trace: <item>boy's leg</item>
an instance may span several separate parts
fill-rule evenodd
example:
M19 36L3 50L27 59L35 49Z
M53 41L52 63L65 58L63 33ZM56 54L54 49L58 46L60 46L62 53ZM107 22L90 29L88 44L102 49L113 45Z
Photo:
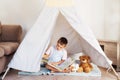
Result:
M61 72L51 66L47 64L46 63L46 68L50 70L52 71L50 72Z

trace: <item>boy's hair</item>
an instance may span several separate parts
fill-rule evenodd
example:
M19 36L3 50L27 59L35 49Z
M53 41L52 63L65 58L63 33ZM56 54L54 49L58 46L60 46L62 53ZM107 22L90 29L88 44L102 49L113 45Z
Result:
M58 40L58 44L59 42L61 45L65 44L63 45L67 45L68 41L65 37L62 37Z

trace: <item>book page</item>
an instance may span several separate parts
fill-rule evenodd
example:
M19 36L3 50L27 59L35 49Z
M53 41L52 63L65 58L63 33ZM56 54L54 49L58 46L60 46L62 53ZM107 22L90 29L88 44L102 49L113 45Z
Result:
M47 64L50 66L57 69L57 70L62 71L66 68L70 66L70 65L74 63L75 59L70 57L69 58L59 65L56 65L56 66L49 63Z

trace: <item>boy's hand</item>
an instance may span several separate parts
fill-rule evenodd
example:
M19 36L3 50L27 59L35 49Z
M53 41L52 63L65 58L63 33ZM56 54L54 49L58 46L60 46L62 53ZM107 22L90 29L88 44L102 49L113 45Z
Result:
M43 55L43 59L48 59L49 55L45 54Z

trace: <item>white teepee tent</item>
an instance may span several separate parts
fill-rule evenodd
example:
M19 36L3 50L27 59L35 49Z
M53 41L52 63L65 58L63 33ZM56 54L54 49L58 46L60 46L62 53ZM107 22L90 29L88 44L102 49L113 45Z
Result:
M60 36L64 36L68 39L69 43L67 47L68 53L77 53L82 51L89 55L94 63L100 66L105 67L107 68L111 66L112 62L107 58L105 54L100 47L90 28L83 24L82 23L76 13L75 8L71 1L73 0L66 0L67 3L67 5L61 3L65 1L65 0L53 0L56 2L53 4L50 3L53 1L48 0L45 2L47 0L41 0L42 4L41 8L42 7L43 8L36 22L26 35L11 61L8 66L8 68L12 68L24 71L33 72L38 72L40 69L40 64L42 56L46 49L50 43L53 44ZM65 23L67 23L67 25L61 26L59 25ZM59 21L60 19L64 19L60 21ZM68 4L69 1L70 4ZM62 23L60 22L63 21ZM57 23L58 25L55 24Z

